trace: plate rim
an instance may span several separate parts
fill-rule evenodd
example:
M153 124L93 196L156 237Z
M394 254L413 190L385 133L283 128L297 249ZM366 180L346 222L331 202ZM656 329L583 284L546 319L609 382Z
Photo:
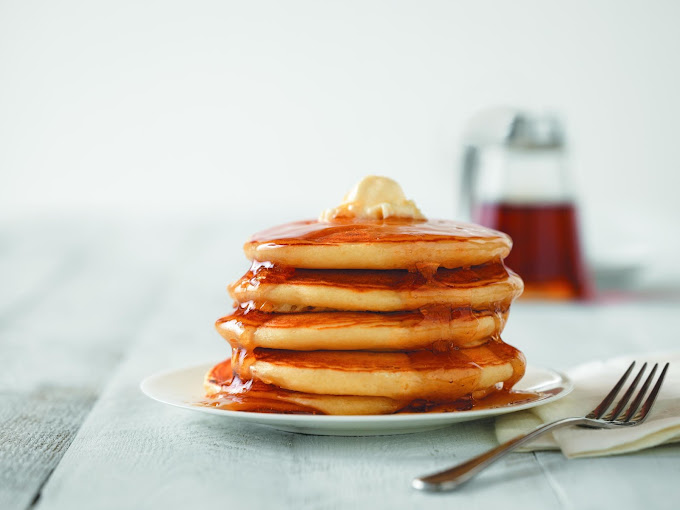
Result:
M484 418L521 411L548 404L565 397L573 391L575 383L563 372L548 368L528 365L526 370L538 370L546 372L557 378L563 391L544 399L496 408L437 413L411 413L376 415L316 415L273 413L261 413L249 411L241 411L204 407L188 402L164 399L148 387L156 381L176 374L201 370L203 374L216 362L206 362L177 368L159 371L144 378L140 383L139 388L143 394L155 401L178 408L226 417L258 422L262 424L275 426L285 422L299 426L354 425L384 423L387 427L391 424L403 424L404 422L429 423L469 420L477 418Z

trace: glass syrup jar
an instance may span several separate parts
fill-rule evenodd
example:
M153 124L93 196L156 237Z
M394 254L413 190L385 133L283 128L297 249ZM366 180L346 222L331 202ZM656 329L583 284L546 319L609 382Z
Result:
M524 297L540 299L582 299L590 297L591 290L584 265L579 233L576 202L565 158L565 135L559 120L553 115L535 115L515 110L499 109L486 112L473 118L466 131L463 155L460 195L460 214L463 218L506 233L513 239L513 249L505 261L506 265L520 275L525 283Z

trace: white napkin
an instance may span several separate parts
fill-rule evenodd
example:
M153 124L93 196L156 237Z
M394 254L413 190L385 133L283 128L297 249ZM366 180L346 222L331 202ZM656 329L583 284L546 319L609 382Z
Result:
M501 443L527 432L539 425L569 416L583 416L595 408L618 380L633 360L639 361L628 379L629 384L646 360L649 364L647 370L638 388L641 386L654 363L659 362L658 375L666 362L670 364L664 383L650 414L644 423L635 427L616 429L588 429L577 427L568 427L546 435L523 447L518 451L530 451L552 449L561 449L567 458L611 455L635 451L665 443L680 442L680 352L620 357L603 362L593 362L578 366L566 372L574 383L574 391L563 399L530 410L501 416L496 421L496 437Z

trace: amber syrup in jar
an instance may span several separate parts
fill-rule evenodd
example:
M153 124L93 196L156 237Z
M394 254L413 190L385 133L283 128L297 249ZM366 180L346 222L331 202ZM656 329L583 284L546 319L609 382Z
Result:
M513 240L513 247L510 254L505 260L505 264L521 276L525 284L524 297L542 299L584 299L590 297L591 293L582 259L576 212L574 204L570 202L546 203L524 203L501 202L478 204L474 215L476 223L507 233Z

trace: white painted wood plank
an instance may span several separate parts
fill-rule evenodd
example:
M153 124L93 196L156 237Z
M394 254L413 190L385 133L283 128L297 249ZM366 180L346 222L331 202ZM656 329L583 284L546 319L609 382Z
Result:
M677 482L680 478L680 444L663 446L634 454L601 458L564 460L560 453L552 452L537 452L536 454L545 470L563 495L566 508L587 509L620 508L666 510L677 510L680 500L680 486Z
M70 389L46 390L41 395L31 394L0 394L0 509L26 509L37 497L41 487L65 452L90 409L95 399L95 392L88 390Z
M181 254L177 247L185 243L187 232L157 232L153 229L123 228L79 222L62 224L53 222L29 225L11 240L13 257L4 258L10 263L2 270L11 276L12 287L27 281L31 290L20 294L18 301L3 300L9 304L0 322L0 449L0 509L26 508L35 499L42 485L63 455L113 369L119 363L137 328L145 321L158 296L163 293L168 264L174 266ZM30 276L36 267L47 268L45 251L54 262L42 284Z

